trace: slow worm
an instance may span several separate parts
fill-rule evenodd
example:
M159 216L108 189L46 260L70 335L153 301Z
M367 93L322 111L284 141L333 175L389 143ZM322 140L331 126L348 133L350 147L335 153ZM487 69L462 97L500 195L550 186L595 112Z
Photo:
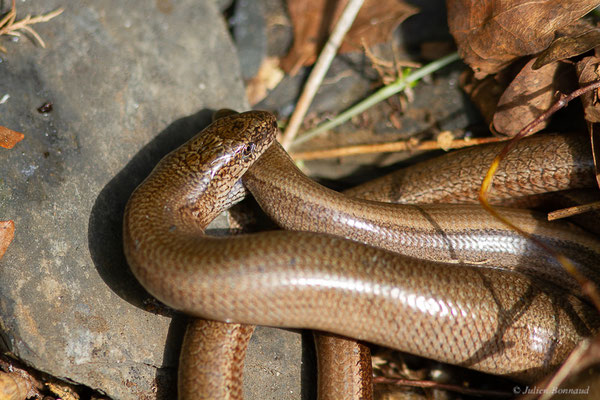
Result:
M124 220L124 240L126 257L134 273L149 292L168 305L195 316L220 321L322 330L376 343L442 361L531 381L549 372L559 364L581 339L597 331L599 322L595 311L571 294L520 274L489 268L480 269L465 265L449 265L433 261L414 259L352 241L318 233L279 231L225 238L208 237L203 234L206 225L235 200L230 193L244 173L269 146L276 132L276 122L269 113L251 112L220 118L190 141L163 159L147 179L134 191L126 208Z
M520 141L512 151L502 160L499 170L495 175L493 187L490 193L490 200L496 204L510 205L521 197L570 189L597 187L594 174L594 167L589 140L583 135L546 134L531 136ZM495 157L506 144L496 143L467 148L442 155L442 156L401 169L346 191L347 196L386 202L413 204L436 203L477 203L477 196L484 176Z
M284 229L327 233L421 259L444 262L457 265L466 263L486 267L512 269L566 288L580 295L580 286L553 257L525 238L495 219L477 204L428 204L416 205L383 203L350 197L321 186L304 175L278 143L274 143L253 165L243 177L244 184L252 193L265 212ZM600 274L596 264L600 256L600 242L590 235L563 222L549 223L544 216L528 210L497 208L502 214L532 236L569 257L586 277L594 282L600 283ZM424 180L420 187L428 186ZM538 160L545 155L537 154Z
M476 262L480 266L490 266L516 270L570 289L583 297L579 284L551 257L531 242L499 223L479 206L451 205L393 205L353 199L320 186L302 173L283 149L276 142L253 165L242 179L263 208L282 228L327 233L424 259L453 262L462 261ZM479 165L469 163L473 158L490 162L503 145L482 146L476 151L469 149L447 154L427 163L424 169L420 164L395 172L381 180L389 184L381 188L368 184L346 191L357 197L365 196L398 202L408 197L413 201L435 202L440 195L444 201L471 202L477 199L467 197L464 187L472 187L475 192L486 170ZM517 154L530 157L526 162L535 167L508 175L503 171L499 174L504 183L513 187L513 194L537 194L544 190L550 192L581 185L593 184L592 161L585 154L585 141L573 135L549 135L539 138L531 138L517 146ZM316 339L319 362L319 399L365 399L372 383L366 377L370 361L364 355L369 349L354 341L329 335L317 334ZM596 261L600 254L600 244L596 239L564 223L548 223L543 216L527 210L500 209L504 215L538 239L577 261L587 278L598 284L600 276L596 270ZM449 187L439 184L437 192L429 192L426 178L442 174ZM395 192L387 191L391 178L407 178L407 190ZM492 191L493 202L500 202L507 189ZM513 168L518 161L510 152L504 164ZM460 175L462 185L454 185Z

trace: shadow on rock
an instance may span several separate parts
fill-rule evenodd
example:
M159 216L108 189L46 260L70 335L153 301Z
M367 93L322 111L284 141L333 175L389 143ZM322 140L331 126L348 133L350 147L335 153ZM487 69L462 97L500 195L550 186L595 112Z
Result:
M125 206L134 189L146 178L155 166L164 156L184 143L211 123L212 110L203 110L195 114L175 121L142 148L127 164L102 190L96 199L89 218L88 233L88 243L92 259L101 277L111 289L123 299L137 307L173 317L169 329L163 357L163 366L156 371L157 399L166 399L171 398L176 389L176 374L172 366L177 364L187 317L173 312L161 305L151 306L158 303L137 281L126 262L123 247L122 226Z
M171 124L138 152L129 162L102 190L96 199L90 215L88 227L88 243L92 259L101 277L113 291L125 300L137 307L148 309L146 302L153 297L146 292L133 275L126 261L123 249L122 227L124 210L126 203L133 191L149 174L157 163L167 154L178 147L199 132L211 122L212 110L203 110L195 114L179 119Z

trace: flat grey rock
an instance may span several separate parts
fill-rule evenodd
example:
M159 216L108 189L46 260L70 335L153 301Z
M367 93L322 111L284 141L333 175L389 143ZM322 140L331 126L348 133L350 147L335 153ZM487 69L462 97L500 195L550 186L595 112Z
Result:
M16 226L15 238L0 264L0 319L4 349L40 370L102 391L117 399L174 398L174 374L185 317L167 313L147 302L149 296L131 275L124 258L121 240L122 213L128 197L161 157L208 124L212 110L227 107L241 110L247 108L238 62L226 27L214 1L143 2L135 1L81 0L78 4L55 0L40 2L17 2L18 18L46 13L64 5L66 12L49 22L33 26L48 44L44 50L23 36L16 44L0 37L9 54L1 55L0 72L1 124L26 135L13 150L0 149L0 220L13 219ZM250 375L258 389L249 386L247 398L297 398L300 394L300 334L260 329L247 364L257 366ZM265 397L261 393L262 381L280 369L284 372L276 390ZM45 115L36 110L47 101L53 103L53 110ZM295 349L278 356L276 343Z
M266 31L266 23L264 13L264 6L262 1L250 0L238 0L235 5L233 17L229 20L233 27L233 36L235 40L240 62L240 66L242 77L246 80L253 78L257 73L263 60L266 55L267 40Z

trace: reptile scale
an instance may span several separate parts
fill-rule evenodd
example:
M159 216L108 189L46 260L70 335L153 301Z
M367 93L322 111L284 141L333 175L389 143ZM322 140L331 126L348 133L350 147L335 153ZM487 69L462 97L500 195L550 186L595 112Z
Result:
M370 242L359 233L351 240L326 233L301 231L274 231L223 238L204 235L204 229L219 214L242 197L240 180L248 170L256 178L259 162L267 162L269 155L284 156L273 143L277 129L275 117L266 112L255 111L220 117L194 138L164 158L132 195L127 205L124 218L124 240L126 257L135 275L149 292L169 306L199 318L227 322L320 330L374 343L445 362L531 382L553 371L582 339L598 331L600 320L595 310L574 292L570 293L546 283L561 269L550 269L543 281L509 269L487 256L486 269L469 261L481 261L481 254L470 257L469 249L449 260L443 257L443 241L432 252L417 244L424 258L410 257L378 247L378 236L374 233ZM580 254L579 263L593 278L595 265L587 263L590 258L598 260L599 248L595 240L583 234L570 234L562 228L548 228L528 212L514 212L532 224L533 231L566 251L574 247L573 254ZM437 210L438 223L446 221L457 230L453 247L464 237L499 234L476 221L477 229L469 233L468 219L457 217L456 207L467 207L472 214L474 206L448 206L419 209ZM180 398L226 398L213 383L183 375L179 385ZM211 371L241 371L239 340L232 340L226 349L233 357L212 357ZM216 336L208 340L228 340L218 336L234 334L243 341L250 336L243 326L210 322ZM349 211L342 195L333 208L324 207L319 219L322 225L342 219L335 211ZM404 225L383 223L387 231L400 238L409 230L426 241L432 230L408 228ZM505 246L509 253L522 247L522 238L505 228L504 236L520 243L517 247ZM206 330L189 328L185 342L195 343ZM350 200L356 208L382 207L371 200ZM228 398L241 398L241 387L229 388ZM371 211L373 223L387 221L379 211ZM189 356L184 365L192 371L200 362ZM384 209L397 207L398 212L414 206L384 205ZM331 198L322 194L325 188L315 187L317 197ZM527 253L528 260L545 256ZM289 193L294 193L296 187L288 185Z

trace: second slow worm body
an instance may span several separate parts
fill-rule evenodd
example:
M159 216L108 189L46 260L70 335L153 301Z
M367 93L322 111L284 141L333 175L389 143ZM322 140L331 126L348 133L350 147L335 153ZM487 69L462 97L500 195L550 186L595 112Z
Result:
M253 165L243 177L244 184L250 190L265 212L283 228L293 230L328 233L420 259L438 261L456 264L465 263L485 267L512 269L567 288L574 293L580 293L580 286L555 259L529 240L498 221L478 205L454 204L429 204L417 205L391 204L353 198L328 189L307 178L294 164L292 160L278 143L274 143ZM541 215L528 210L498 208L501 214L516 224L529 234L570 258L584 276L596 283L600 283L600 271L595 267L600 256L600 242L588 234L560 221L550 223Z
M455 262L464 261L478 262L481 267L490 266L516 270L567 288L583 297L579 284L551 257L533 243L500 223L478 206L450 205L391 205L354 199L320 186L302 173L283 149L275 142L242 178L245 183L266 213L283 228L327 233L424 259ZM394 173L380 180L386 186L380 187L368 184L346 191L354 196L398 202L405 200L432 202L438 200L469 203L477 199L468 196L465 186L474 190L486 171L478 164L470 164L471 159L491 161L502 145L492 145L481 148L458 151L428 162L426 169L418 165ZM591 157L585 157L584 141L572 135L551 135L541 138L530 138L517 147L517 154L528 156L527 163L536 169L499 174L512 188L511 194L528 195L559 190L593 183ZM361 355L369 349L352 340L317 334L316 339L320 368L327 372L327 379L319 371L319 399L359 399L372 398L363 394L371 384L364 371L371 364ZM527 210L502 209L501 213L538 239L576 261L586 277L599 284L596 261L600 256L600 245L596 239L564 223L549 223L543 216ZM389 182L408 177L410 182L404 191L389 191ZM507 189L493 191L492 199L496 202L502 201ZM429 192L428 179L431 175L438 190ZM512 154L504 164L513 168L517 161ZM461 176L462 185L456 185L456 179ZM439 175L443 175L447 186L443 185Z
M512 151L507 154L494 177L494 183L489 195L492 203L507 205L518 202L521 197L569 189L597 187L594 172L594 164L589 142L584 135L546 134L529 137L521 140ZM445 154L439 157L404 168L345 191L348 196L385 202L413 204L446 203L477 203L479 189L488 168L505 143L497 143L471 147Z
M387 251L326 235L303 232L268 232L231 238L214 238L203 235L205 226L229 204L228 192L273 139L276 130L274 118L266 113L254 112L221 118L189 142L163 159L142 185L133 194L126 209L124 224L125 252L132 270L147 289L166 304L195 316L229 322L318 329L365 340L438 360L527 380L536 379L556 367L580 340L598 330L598 318L591 308L571 295L518 274L461 265L451 266L435 262L404 257Z

